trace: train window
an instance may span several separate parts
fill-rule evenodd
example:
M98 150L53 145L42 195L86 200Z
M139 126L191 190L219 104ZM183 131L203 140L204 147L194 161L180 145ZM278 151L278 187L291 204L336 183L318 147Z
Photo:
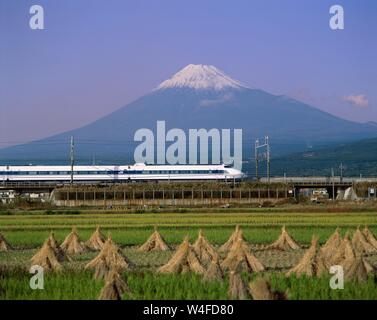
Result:
M110 175L119 174L120 171L119 171L109 170L111 171L107 171L107 175L108 174Z
M127 173L125 174L142 174L143 172L143 171L130 170L125 172Z
M74 171L73 174L76 175L113 175L117 174L134 175L142 174L145 175L151 174L156 175L161 174L165 175L186 174L224 174L225 172L224 170L220 170L214 169L216 170L144 170L121 170L123 171L115 170L89 171ZM72 171L7 171L0 171L0 175L4 176L5 175L15 176L16 175L31 175L29 176L38 175L70 175Z

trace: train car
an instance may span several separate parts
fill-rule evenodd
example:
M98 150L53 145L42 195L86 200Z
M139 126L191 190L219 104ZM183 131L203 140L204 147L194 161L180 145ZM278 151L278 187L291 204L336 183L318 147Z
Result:
M245 175L239 170L222 165L149 165L138 163L134 165L118 166L111 165L105 166L98 166L94 165L88 166L74 166L73 171L70 166L0 166L0 181L7 182L69 182L73 173L73 182L100 182L145 181L159 181L163 180L167 181L172 180L176 181L197 180L239 180Z

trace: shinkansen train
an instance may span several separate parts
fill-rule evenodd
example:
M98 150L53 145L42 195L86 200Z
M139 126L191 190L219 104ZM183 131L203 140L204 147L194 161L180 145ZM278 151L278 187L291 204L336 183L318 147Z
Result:
M19 182L69 182L73 173L73 182L100 182L145 181L176 180L174 181L185 180L239 180L245 175L239 170L222 165L148 165L138 163L134 165L118 166L98 166L94 165L88 166L74 166L72 171L71 166L0 166L0 181Z

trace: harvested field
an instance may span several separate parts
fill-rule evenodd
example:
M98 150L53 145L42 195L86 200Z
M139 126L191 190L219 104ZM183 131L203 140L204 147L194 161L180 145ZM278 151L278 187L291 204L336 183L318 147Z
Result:
M350 231L351 240L358 226L368 226L370 232L377 235L377 214L371 213L302 213L279 213L189 214L108 214L67 216L63 215L51 216L30 215L8 216L0 216L0 231L14 250L0 252L0 299L97 299L105 285L105 279L93 280L94 270L84 270L86 265L98 255L100 251L90 251L72 255L67 259L61 262L62 268L58 273L50 272L45 275L46 289L39 291L31 290L28 285L30 277L28 270L31 264L31 259L40 249L52 230L58 243L62 243L74 225L79 231L80 239L85 244L99 225L104 235L110 234L120 253L133 265L132 269L123 271L120 275L129 288L122 295L122 299L228 299L229 272L224 271L224 280L203 281L203 274L185 273L158 273L157 271L171 260L183 238L188 235L192 246L196 240L200 229L202 229L206 239L216 252L226 242L239 224L250 251L266 269L261 272L241 272L245 285L261 276L268 276L271 289L275 292L289 292L288 299L377 299L377 285L374 280L375 272L370 273L360 284L355 280L347 281L344 290L333 291L329 286L329 275L325 274L319 278L299 277L295 273L286 278L285 273L294 267L301 261L308 249L313 234L319 235L319 245L323 245L339 225L339 235L343 238L346 232ZM267 246L279 238L283 224L294 239L301 247L295 250L284 250ZM138 249L153 234L154 226L158 226L158 231L171 249L145 251ZM377 268L377 254L369 253L362 258L372 267ZM219 262L223 262L229 252L219 252ZM204 267L212 265L206 256Z

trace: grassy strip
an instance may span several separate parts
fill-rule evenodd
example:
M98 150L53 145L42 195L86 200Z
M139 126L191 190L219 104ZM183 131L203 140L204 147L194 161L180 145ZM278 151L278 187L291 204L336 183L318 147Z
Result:
M373 213L334 213L330 214L316 213L286 213L270 214L266 213L250 214L246 213L224 214L215 214L211 213L193 214L166 213L162 215L158 214L145 214L141 215L135 214L124 215L120 214L96 214L73 216L65 215L47 216L41 215L19 216L0 216L0 229L13 245L23 248L33 248L39 246L51 231L55 232L58 239L62 241L72 227L76 225L82 238L87 240L97 225L102 226L104 233L111 233L115 241L122 245L135 245L143 243L151 233L154 225L158 225L161 232L168 242L176 244L181 242L183 237L188 234L192 239L196 238L199 228L203 228L209 240L216 244L224 243L232 232L237 223L243 227L246 238L253 243L265 243L274 241L279 234L281 225L286 225L290 233L300 242L305 244L309 243L313 234L317 234L323 243L338 225L344 232L349 229L354 229L358 226L368 225L373 232L377 232L377 215Z
M265 202L265 208L260 206L258 202L250 204L235 206L228 208L221 208L221 206L189 207L161 206L139 207L135 206L131 207L121 206L110 209L103 207L84 207L86 206L64 208L66 207L57 207L51 206L47 208L23 208L0 206L0 216L19 215L70 215L93 214L112 214L116 213L125 214L141 214L156 213L160 214L169 213L178 213L182 214L189 213L201 213L205 212L210 213L296 213L344 213L377 212L377 201L367 201L369 202L355 203L347 202L315 204L308 203L292 204L283 204L266 206L270 202Z
M12 272L2 276L0 284L0 299L29 299L38 300L93 299L97 298L103 285L103 281L93 281L91 272L65 272L61 274L46 274L44 290L31 290L29 286L30 275L24 271L14 270ZM227 299L228 280L221 282L204 283L198 275L191 274L179 275L158 275L148 272L140 272L138 273L128 273L124 275L132 294L124 294L123 299L141 299L145 300L156 299L192 299L197 300L208 299L212 300ZM272 273L271 278L272 288L289 293L289 299L296 300L318 299L333 300L343 299L347 300L354 299L373 300L377 299L377 285L372 277L365 283L346 282L344 290L332 290L329 285L329 276L318 279L298 278L294 276L287 278L283 274ZM249 281L256 276L243 275L245 281Z
M219 245L225 242L234 230L234 227L202 227L184 226L182 227L160 227L159 230L168 243L175 244L180 243L185 235L188 235L193 242L196 239L199 229L203 229L208 240L212 243ZM3 233L11 244L19 248L35 248L41 245L48 235L50 231L54 231L58 240L61 242L70 231L70 228L57 229L55 228L48 228L40 230L7 230ZM125 246L143 244L153 231L153 227L146 227L144 228L103 228L103 232L106 234L110 233L115 241L119 244ZM302 244L309 244L313 234L318 235L321 243L324 243L329 236L334 232L335 226L289 226L288 230L293 237ZM270 227L260 226L258 227L243 227L245 238L250 242L256 244L269 243L277 239L280 232L280 226L274 226ZM89 238L94 229L79 229L79 234L84 241ZM354 230L355 225L352 228L346 227L341 230L343 234L349 229ZM377 226L369 228L377 235Z
M145 225L167 223L171 225L208 224L214 225L219 224L235 224L239 223L252 224L260 224L307 223L314 224L340 223L377 224L377 213L373 212L363 213L334 213L330 214L316 213L278 213L270 214L264 213L252 214L248 213L218 214L204 212L193 214L168 213L162 214L130 214L126 215L120 214L93 214L72 216L68 215L47 216L41 215L17 216L0 216L0 227L16 225L38 225L43 224L50 225L54 224L59 225L72 225L73 222L78 225L83 224L87 225L106 224Z

